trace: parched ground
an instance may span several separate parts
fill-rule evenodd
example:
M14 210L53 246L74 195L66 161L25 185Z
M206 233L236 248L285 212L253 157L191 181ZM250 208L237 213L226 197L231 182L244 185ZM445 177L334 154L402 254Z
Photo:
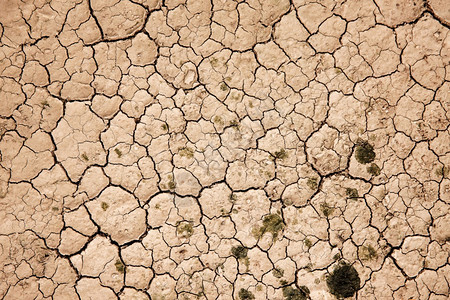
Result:
M0 5L0 299L333 299L346 295L358 299L449 299L450 273L450 2L446 0L115 0L1 0Z

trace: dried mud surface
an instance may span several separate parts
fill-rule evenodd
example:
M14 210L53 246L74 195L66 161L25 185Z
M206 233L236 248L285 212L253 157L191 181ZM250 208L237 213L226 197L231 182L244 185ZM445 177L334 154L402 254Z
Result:
M330 286L346 269L354 289L340 292L355 299L449 299L450 274L450 125L450 6L447 0L77 0L3 0L0 5L0 299L335 299L343 286Z

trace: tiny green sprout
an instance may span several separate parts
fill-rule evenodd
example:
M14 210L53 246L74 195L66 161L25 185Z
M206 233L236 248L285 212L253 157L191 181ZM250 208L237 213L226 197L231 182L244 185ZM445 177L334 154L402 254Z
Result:
M308 299L308 296L310 292L308 288L305 286L300 287L300 289L295 288L291 286L286 286L288 287L283 287L283 293L284 299L289 300L304 300Z
M342 73L342 69L338 68L335 68L335 73L337 74L341 74Z
M355 199L359 197L358 192L358 190L354 188L347 188L346 191L346 195L351 199Z
M159 203L158 203L155 205L155 209L160 209L160 207L161 207Z
M329 217L333 212L334 210L335 209L330 206L329 205L328 203L324 202L322 202L320 206L320 208L325 217Z
M117 148L114 149L114 150L118 157L120 158L122 156L122 152Z
M255 296L249 291L243 288L241 288L238 293L239 299L242 300L251 300L255 299Z
M360 287L360 280L359 275L355 268L347 263L343 263L336 267L327 279L327 285L330 290L331 294L335 295L338 299L352 297Z
M53 208L52 206L52 211L56 211L55 212L59 210L59 208L54 206Z
M86 153L83 153L81 156L83 160L87 162L88 160L89 162L89 159Z
M312 178L308 178L307 183L308 187L312 190L316 190L318 186L318 178L314 177L310 177Z
M373 162L375 158L376 154L375 154L373 146L366 141L359 141L356 148L356 159L359 163L363 164L367 164Z
M248 249L240 245L231 248L231 254L237 259L243 259L247 258Z
M304 244L307 248L311 248L312 246L312 242L307 238L305 238L303 242Z
M108 203L104 202L101 202L101 207L105 212L109 207Z
M381 174L381 170L377 164L373 163L371 165L367 167L367 172L374 176L377 176Z
M272 271L273 276L277 278L282 278L284 274L284 270L280 268L274 268Z
M125 267L121 260L119 259L117 259L115 263L116 270L120 273L124 273L125 269Z
M180 222L177 226L177 234L184 238L188 238L192 236L194 232L193 226L192 223L188 222Z
M220 89L223 91L227 91L228 89L228 87L225 82L222 82L220 86Z
M288 157L288 155L286 151L284 150L286 149L280 149L280 150L275 152L274 155L275 159L279 159L282 160Z
M165 123L164 122L161 126L161 129L165 131L169 130L168 129L168 125Z
M178 150L178 154L183 157L193 158L194 156L194 150L188 147L180 147Z

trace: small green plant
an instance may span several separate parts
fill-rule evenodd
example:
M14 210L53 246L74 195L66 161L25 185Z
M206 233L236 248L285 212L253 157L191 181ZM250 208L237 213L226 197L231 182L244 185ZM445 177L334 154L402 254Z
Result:
M243 288L241 288L238 293L239 299L244 300L250 300L255 299L255 296L249 291Z
M305 286L301 286L300 289L295 288L291 286L287 286L289 287L283 287L283 293L284 299L289 300L305 300L307 299L310 292L308 288Z
M312 178L308 178L307 183L308 187L312 190L316 190L318 186L318 178L314 177L310 177Z
M105 212L109 207L108 203L104 202L101 202L101 207Z
M263 226L259 228L255 228L253 232L254 236L259 239L261 237L267 232L270 232L272 235L274 240L277 238L279 233L283 230L285 226L281 217L279 214L268 214L270 215L266 215L263 219Z
M192 223L188 222L179 222L177 226L177 230L176 230L178 235L184 238L188 238L192 236L194 232L193 226Z
M122 152L119 150L121 149L115 148L114 151L120 159L122 155Z
M161 130L162 128L165 132L166 131L168 130L168 125L165 123L161 125Z
M358 192L358 190L354 188L347 188L346 191L346 195L351 199L355 199L359 197Z
M360 249L360 255L362 260L366 260L367 261L372 260L378 258L378 255L375 248L370 245L366 246L362 246Z
M120 273L124 273L125 269L125 267L121 260L119 259L117 259L115 263L116 270Z
M360 279L358 273L354 267L346 263L342 263L334 269L332 273L328 277L326 281L331 294L335 295L338 298L343 298L352 297L360 287Z
M376 154L375 154L373 146L366 141L359 141L356 148L356 152L355 156L357 161L362 164L367 164L373 162L375 158Z
M247 258L248 249L240 245L238 246L232 247L231 250L232 255L237 259L243 259Z
M308 249L312 247L312 242L307 238L305 238L303 242L304 244Z
M374 176L377 176L381 174L381 170L377 164L373 163L371 165L367 167L367 172Z
M86 153L83 153L81 156L82 159L87 162L88 160L89 162L89 159Z
M274 158L277 159L283 160L284 159L288 157L288 155L286 151L284 150L286 149L280 149L280 150L275 152L274 154Z
M334 209L333 207L329 206L329 204L325 202L322 202L320 206L320 208L325 217L328 217L333 213Z
M280 268L274 268L272 271L273 276L276 278L282 278L284 274L284 270Z
M183 157L193 158L194 156L194 150L192 148L186 147L180 147L178 150L178 154Z

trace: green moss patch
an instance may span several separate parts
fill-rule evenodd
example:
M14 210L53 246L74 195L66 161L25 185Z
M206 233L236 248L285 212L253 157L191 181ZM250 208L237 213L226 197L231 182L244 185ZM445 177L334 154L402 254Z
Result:
M125 269L125 267L121 260L119 259L117 259L115 263L116 270L120 273L124 273Z
M370 163L374 161L376 155L374 151L374 149L372 145L365 141L360 141L362 142L359 142L356 148L356 151L355 156L357 161L362 164L366 164Z
M237 247L232 247L231 252L234 257L238 259L243 259L247 258L248 249L242 246L235 246Z
M334 295L338 298L343 298L352 297L360 287L360 279L358 273L354 267L346 263L343 263L335 268L334 270L327 279L327 285L330 291L330 293Z
M288 157L288 155L286 151L284 150L286 149L280 149L280 150L275 152L274 154L274 158L277 159L283 160L284 159Z
M109 207L108 203L104 202L101 202L101 207L105 212Z
M310 292L308 288L305 286L301 286L300 289L295 288L291 286L289 286L283 288L283 293L284 299L289 300L304 300L308 299L308 296Z
M381 174L381 170L377 164L373 163L371 165L367 167L367 172L374 176L377 176Z
M310 178L308 178L307 183L308 187L312 190L316 190L318 186L318 178L314 177Z
M180 222L177 226L177 234L180 236L184 238L188 238L192 236L194 232L194 231L192 223L186 222Z
M263 224L264 225L259 228L254 228L253 233L255 237L259 239L261 237L267 232L271 233L273 237L273 240L277 238L279 233L283 230L285 226L282 219L280 215L276 214L271 214L266 216L263 219Z
M255 296L249 291L243 288L241 288L238 293L238 296L240 300L250 300L255 299Z
M358 190L354 188L347 188L346 191L346 195L351 199L355 199L359 197Z

